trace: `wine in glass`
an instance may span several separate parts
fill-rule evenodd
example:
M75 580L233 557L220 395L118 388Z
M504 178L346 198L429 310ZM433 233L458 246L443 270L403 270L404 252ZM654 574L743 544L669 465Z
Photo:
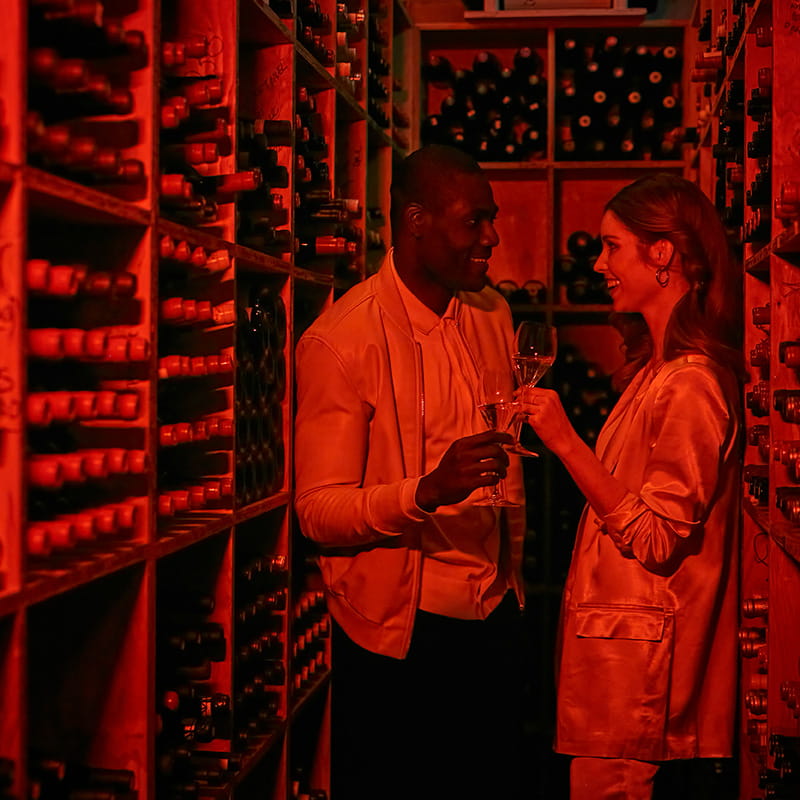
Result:
M520 403L514 399L510 373L506 372L488 370L483 373L478 408L485 422L490 429L500 432L509 432L516 437L515 430L521 424L520 411ZM507 499L504 479L500 479L487 498L477 501L474 505L501 506L518 506Z

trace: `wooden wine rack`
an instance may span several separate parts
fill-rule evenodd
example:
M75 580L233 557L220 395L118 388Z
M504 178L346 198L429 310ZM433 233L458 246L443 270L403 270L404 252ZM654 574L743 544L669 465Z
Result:
M747 441L744 463L741 589L740 798L795 796L797 785L790 768L800 763L800 726L794 692L800 678L800 638L797 634L797 619L800 608L800 530L787 502L798 482L784 444L798 437L796 422L781 403L785 393L798 391L798 372L786 358L786 344L796 340L798 323L797 286L798 218L796 206L781 202L781 191L800 179L795 117L798 33L789 3L766 0L735 2L698 2L693 22L695 30L694 60L698 68L722 55L721 63L694 84L701 142L691 156L692 174L729 220L730 234L743 265L745 329L744 353L750 374L745 396Z
M29 796L40 756L101 768L130 770L138 798L173 797L160 769L166 749L159 730L174 617L187 601L214 600L202 622L223 636L226 649L203 684L232 699L232 725L226 736L191 745L196 751L234 751L236 767L218 786L203 786L201 796L290 798L311 789L328 790L330 652L311 548L298 534L292 506L292 347L309 323L352 283L375 271L390 240L388 194L393 161L420 145L420 122L442 99L419 80L419 63L434 52L466 67L477 50L492 50L507 60L520 45L536 48L548 79L547 150L536 162L485 163L501 212L491 278L546 286L538 305L514 303L516 316L540 316L558 324L561 345L572 345L605 373L619 364L618 337L604 322L609 306L572 304L557 287L553 265L574 230L596 232L603 204L620 187L651 171L667 170L693 177L723 209L743 200L720 167L719 121L731 85L743 80L744 102L772 76L768 236L741 244L746 313L768 306L767 323L746 318L745 355L758 350L745 401L756 387L765 409L746 409L748 435L743 486L742 600L766 599L747 605L741 620L749 656L741 660L740 798L762 796L760 771L777 768L769 736L799 736L796 700L800 638L793 633L800 602L798 524L776 505L797 483L779 445L800 438L774 405L775 392L799 390L797 369L781 360L796 335L800 225L789 203L779 217L772 205L783 186L799 180L793 112L796 34L787 4L771 0L701 0L680 4L676 19L647 17L616 2L594 12L512 14L489 2L464 4L455 0L370 2L346 43L337 42L336 2L319 2L333 22L308 37L303 4L254 0L104 0L105 16L143 34L146 58L112 75L133 96L133 112L95 127L124 159L141 163L144 178L127 183L99 183L51 164L37 153L29 65L38 15L71 2L12 0L3 7L7 46L0 70L0 515L0 780L11 766L10 798ZM605 27L654 47L669 41L682 49L684 123L698 130L700 142L670 161L562 161L555 152L557 44L565 30L583 37ZM222 94L209 116L224 119L231 141L203 176L236 173L243 137L238 119L290 122L291 136L274 142L276 168L288 177L269 185L287 215L274 229L289 234L290 247L244 245L242 217L254 209L245 191L218 205L215 218L201 225L167 202L160 175L175 172L173 157L181 135L161 129L166 98L188 78L222 79ZM546 458L531 469L528 601L536 607L531 685L537 693L552 683L551 659L566 552L549 532L560 529L552 498L562 475ZM327 142L325 161L334 195L360 201L356 254L349 258L309 259L292 241L335 232L333 224L311 224L295 206L295 194L306 190L296 156L309 156L304 129ZM32 480L30 453L49 447L48 430L79 429L81 447L121 451L145 469L45 491L46 467ZM265 387L241 415L258 359L241 349L258 293L285 309L284 335L271 352L270 375L284 368L283 391ZM65 545L63 526L31 532L35 522L51 522L40 501L60 494L88 496L93 513L116 503L116 531L79 545ZM137 396L135 408L124 417L44 424L40 394L89 390ZM48 297L32 259L135 278L131 295ZM252 643L245 598L253 596L252 576L270 605L260 640L273 676L257 705L269 719L249 716L237 698L250 679L242 647ZM41 329L102 328L101 341L139 360L61 360L34 354L57 345ZM253 440L272 451L267 494L242 493L245 456ZM166 326L162 303L180 296L218 315L210 322ZM720 36L729 51L719 74L693 83L689 71ZM165 45L198 36L209 44L204 55L170 67L161 55ZM212 419L195 442L171 445L177 424ZM539 732L549 737L553 706L543 700L531 712ZM188 489L212 482L202 505L184 511ZM565 780L548 762L542 791L559 792ZM745 113L738 143L745 151L759 124ZM744 155L743 191L754 182L760 162ZM371 50L389 66L368 77ZM750 207L741 207L741 225L754 220ZM347 0L345 12L358 15L360 4Z
M306 326L354 281L375 270L390 240L388 195L392 163L414 144L416 32L402 0L319 3L323 24L306 24L309 3L259 0L103 0L80 25L62 19L74 11L73 0L13 0L3 6L7 45L0 69L0 487L0 764L12 777L2 796L22 798L42 789L41 760L130 772L136 797L294 797L312 790L328 792L330 630L311 551L298 535L292 507L293 346ZM139 43L136 60L126 51L86 63L129 94L133 109L116 117L59 118L54 110L67 96L52 91L44 47L59 49L63 58L82 58L81 38L95 46L100 23L117 22ZM266 139L274 157L260 201L282 204L282 248L243 243L243 217L262 208L242 191L226 197L216 177L238 172L247 140L240 120L286 121L289 137ZM309 222L294 200L311 186L357 202L350 258L308 257L294 243L338 232L332 222ZM181 173L186 142L204 138L219 121L225 145L192 172L195 194L216 182L216 212L199 218L201 203L173 202L163 175ZM90 134L132 169L130 181L100 181L96 170L72 170L51 129L65 123L71 141ZM224 775L182 790L172 748L178 743L196 753L233 753ZM193 680L218 699L214 730L187 726L173 712L174 690ZM188 110L189 120L175 124L176 97L193 85L210 85L213 76L221 80L221 95ZM214 642L210 663L180 660L199 640ZM300 155L327 166L327 178L301 171ZM100 461L63 453L66 434ZM79 391L84 403L116 403L113 411L75 411ZM310 157L304 136L324 137L326 149ZM202 41L197 52L175 50Z

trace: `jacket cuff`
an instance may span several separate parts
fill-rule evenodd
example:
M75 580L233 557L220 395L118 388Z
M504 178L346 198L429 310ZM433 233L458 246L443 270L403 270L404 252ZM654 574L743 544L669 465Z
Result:
M418 506L415 499L418 486L421 476L404 481L401 487L400 501L402 510L411 520L421 522L425 520L430 516L430 512L425 511Z
M630 551L635 534L635 529L631 524L647 512L648 508L641 498L629 492L623 498L615 509L602 517L602 522L607 534L614 540L623 551Z

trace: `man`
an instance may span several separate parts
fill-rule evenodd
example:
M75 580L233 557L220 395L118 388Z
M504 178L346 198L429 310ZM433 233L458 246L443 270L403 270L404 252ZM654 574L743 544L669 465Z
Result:
M521 694L521 554L524 531L520 464L500 446L512 442L510 435L486 430L477 407L481 373L488 369L508 369L510 382L512 329L508 305L487 284L488 260L499 239L493 223L497 212L490 184L476 162L456 149L432 144L410 155L396 168L391 190L394 247L377 274L352 289L308 329L297 346L296 507L303 533L320 544L320 563L333 625L332 800L453 798L483 800L516 798ZM508 496L520 506L504 509L475 505L506 474Z

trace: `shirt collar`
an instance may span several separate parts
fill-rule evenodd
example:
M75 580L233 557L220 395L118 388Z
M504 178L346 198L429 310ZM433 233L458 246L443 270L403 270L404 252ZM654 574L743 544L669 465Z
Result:
M391 272L412 327L419 332L428 335L445 320L455 321L460 307L460 301L456 295L452 297L442 317L438 315L417 298L404 283L397 272L394 262L392 253L390 250L388 262Z

